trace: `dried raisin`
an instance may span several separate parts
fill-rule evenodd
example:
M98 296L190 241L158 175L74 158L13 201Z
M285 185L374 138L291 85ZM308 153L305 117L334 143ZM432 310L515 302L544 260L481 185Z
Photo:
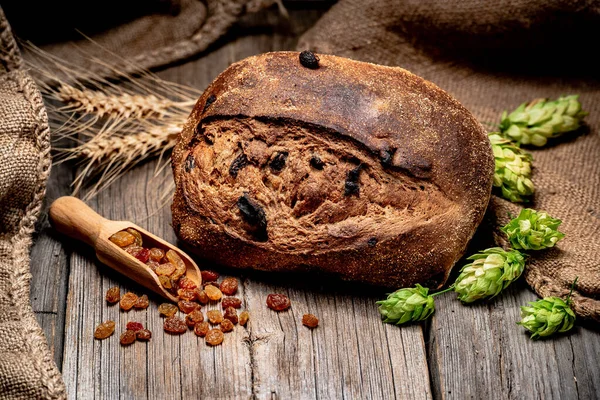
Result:
M225 309L229 307L238 308L242 307L241 306L242 302L239 298L233 297L225 297L224 299L223 297L221 304L223 309Z
M208 297L206 293L203 289L196 289L196 297L200 304L204 304L203 305L208 303L210 299Z
M214 281L209 281L211 282L205 282L202 284L204 288L207 286L213 286L219 288L220 284L218 282Z
M107 302L110 304L116 304L120 299L120 290L118 286L114 286L116 287L111 287L107 292L105 297Z
M158 276L160 284L166 289L173 289L174 285L174 284L170 277L161 275L159 276Z
M228 295L233 295L237 292L238 288L238 282L236 278L234 278L230 277L223 280L220 285L220 289L223 294Z
M166 253L165 257L168 259L171 264L175 266L175 273L171 274L171 278L176 281L186 273L186 267L184 262L178 254L174 250L169 249Z
M135 244L138 246L142 246L143 244L143 240L140 232L132 228L128 228L126 231L135 237Z
M177 313L178 307L170 303L163 303L159 305L158 310L160 314L167 317L171 317Z
M207 333L210 329L208 322L199 322L201 323L197 323L194 327L194 332L197 336L201 337L205 337Z
M319 322L318 318L315 315L311 314L304 314L302 318L302 324L312 329L317 327Z
M233 324L237 324L238 322L238 318L236 310L232 307L229 307L225 309L224 315L224 319L226 319L230 320Z
M222 293L220 289L214 286L210 285L207 285L204 290L208 298L213 301L217 301L221 299L222 297Z
M201 311L199 310L195 310L186 315L185 320L185 321L188 326L188 327L192 328L197 324L204 321L204 317Z
M263 242L268 240L267 223L266 214L263 208L256 202L250 198L248 194L245 194L237 199L237 206L244 221L251 226L250 233L259 241Z
M135 236L125 231L119 231L109 237L109 240L114 243L118 246L122 248L130 245L135 242Z
M147 295L143 295L139 297L134 305L134 308L139 309L144 309L148 308L149 304L148 296Z
M98 325L95 330L94 335L95 338L101 340L107 338L113 334L115 330L115 322L109 320Z
M205 340L207 344L214 346L220 345L223 341L224 339L224 335L222 331L218 329L212 329L207 332L207 333L205 337Z
M159 262L164 258L165 254L164 250L163 250L159 248L151 248L150 251L150 259L154 261Z
M132 330L135 332L144 329L142 324L138 322L128 322L126 326L127 331L128 330Z
M136 332L136 336L137 340L144 341L146 341L150 340L151 336L151 331L147 329L143 329Z
M240 313L239 319L239 323L241 326L245 326L249 319L249 315L248 311L244 311Z
M190 301L184 300L182 300L178 302L178 307L180 311L186 314L187 314L195 310L196 310L200 309L200 305L197 303Z
M195 168L195 159L193 155L192 154L188 154L185 161L185 171L188 173Z
M142 248L135 256L138 260L144 263L146 263L149 259L150 250L146 248Z
M210 310L208 311L207 312L207 317L210 323L214 325L215 324L219 324L222 322L223 318L223 314L218 310Z
M229 173L233 178L237 178L238 172L248 165L248 160L247 156L243 153L242 153L235 158L231 164L229 168Z
M344 195L347 196L354 195L354 194L358 195L360 190L359 181L360 172L362 168L362 165L358 165L357 167L349 171L348 171L345 183Z
M186 300L191 301L195 299L196 297L196 291L192 289L178 289L177 292L178 297L182 300Z
M137 246L135 243L124 248L125 251L134 257L138 257L136 256L144 249L140 246Z
M307 68L311 69L315 69L319 68L319 62L320 60L318 56L311 51L305 50L306 51L302 51L299 55L299 58L301 65Z
M193 289L197 288L197 284L186 276L182 276L179 280L178 283L178 287L184 289Z
M278 152L269 164L270 167L273 172L278 172L282 170L285 166L286 161L288 156L288 152Z
M287 296L282 294L269 294L266 301L268 307L273 310L277 311L281 311L286 310L291 306L291 302Z
M157 261L151 260L150 260L146 263L155 274L157 269L160 265Z
M225 319L221 322L220 327L221 331L224 332L229 332L233 330L234 329L234 325L231 320Z
M309 162L312 167L318 170L323 170L324 166L324 163L318 155L313 155L310 160Z
M219 273L209 270L205 270L201 272L202 280L204 282L209 282L216 281L219 277Z
M185 322L176 316L172 316L165 319L164 324L164 330L169 333L176 334L181 334L187 331L187 326Z
M175 271L175 267L170 263L163 263L165 264L160 264L156 269L156 274L160 276L168 276L172 275Z
M132 344L136 339L136 333L132 330L126 330L120 337L120 344L126 346Z
M120 301L120 308L123 310L127 311L131 309L134 306L138 299L138 296L131 292L126 292L123 296Z

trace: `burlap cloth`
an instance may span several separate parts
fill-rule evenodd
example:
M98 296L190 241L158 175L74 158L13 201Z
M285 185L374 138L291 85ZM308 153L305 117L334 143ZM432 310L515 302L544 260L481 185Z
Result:
M434 82L457 98L486 126L497 126L502 110L515 108L522 102L538 97L557 97L564 94L581 94L580 100L589 114L586 128L543 149L533 150L535 195L531 207L544 210L564 221L560 229L567 235L556 249L532 253L525 271L525 280L541 296L565 296L576 276L580 277L574 295L574 309L577 315L598 324L600 320L600 158L600 87L595 43L600 36L600 4L592 1L500 0L420 1L341 0L314 27L299 40L298 49L308 49L386 65L400 66ZM519 207L493 196L485 223L496 228L508 222L508 211L517 216ZM495 230L497 243L503 244L503 236Z

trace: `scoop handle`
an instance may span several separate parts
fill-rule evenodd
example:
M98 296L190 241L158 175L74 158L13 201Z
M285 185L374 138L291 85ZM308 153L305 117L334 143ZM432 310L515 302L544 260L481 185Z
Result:
M51 205L49 211L50 220L55 229L64 234L70 237L84 242L94 247L99 234L103 225L107 220L93 210L79 199L71 196L63 196L54 201Z

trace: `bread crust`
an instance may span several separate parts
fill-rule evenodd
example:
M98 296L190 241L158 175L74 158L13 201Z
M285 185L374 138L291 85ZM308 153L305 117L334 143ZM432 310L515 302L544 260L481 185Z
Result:
M318 69L305 68L300 64L297 52L274 52L251 57L234 64L217 77L200 98L185 125L172 156L172 164L176 188L172 209L174 228L178 236L205 258L228 266L276 271L315 270L338 275L342 278L391 287L409 286L418 282L433 288L444 284L452 267L461 256L484 215L490 196L494 167L494 159L486 132L468 110L437 86L403 69L387 67L321 54ZM309 166L308 152L323 154L327 161L324 170ZM245 214L241 207L263 212L265 220ZM311 189L318 198L314 206L306 204ZM276 157L284 170L272 167ZM319 186L328 188L326 193L319 192ZM231 165L220 166L225 161Z

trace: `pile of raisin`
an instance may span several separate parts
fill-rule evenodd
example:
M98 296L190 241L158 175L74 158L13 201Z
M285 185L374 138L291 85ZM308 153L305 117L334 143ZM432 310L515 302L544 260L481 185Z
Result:
M196 288L196 284L184 275L187 269L185 263L176 251L169 249L166 250L154 247L150 248L144 247L142 235L135 229L130 228L118 232L109 237L109 240L146 265L157 275L158 279L162 286L173 294L182 297L186 300L192 300L195 296L192 292ZM110 301L107 294L107 301Z

